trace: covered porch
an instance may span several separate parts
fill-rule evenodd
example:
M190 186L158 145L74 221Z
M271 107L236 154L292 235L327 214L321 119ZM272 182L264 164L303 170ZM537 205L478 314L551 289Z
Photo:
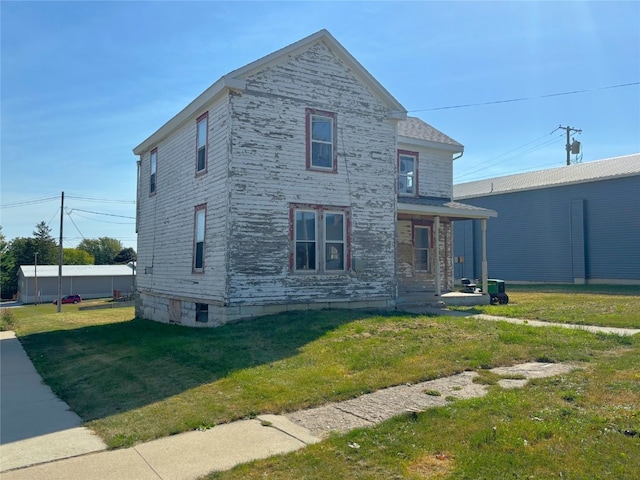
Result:
M423 305L442 306L442 301L447 305L477 305L490 303L489 295L455 292L454 287L453 231L452 221L481 219L482 231L482 290L487 293L488 267L486 257L486 226L488 218L498 217L495 211L451 201L447 199L423 197L399 197L397 205L397 236L398 248L397 269L397 296L396 301L398 308Z

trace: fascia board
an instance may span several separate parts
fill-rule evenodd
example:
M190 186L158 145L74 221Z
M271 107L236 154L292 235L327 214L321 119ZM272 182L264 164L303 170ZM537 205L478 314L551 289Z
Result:
M471 211L469 210L444 207L419 205L413 204L406 204L398 203L398 213L407 214L438 215L438 216L458 218L473 219L481 219L494 218L498 216L497 212L489 209L475 210Z
M438 142L423 140L410 137L402 136L398 136L398 144L405 144L413 146L423 147L433 149L442 150L454 153L462 153L464 150L464 146L460 145L454 145Z

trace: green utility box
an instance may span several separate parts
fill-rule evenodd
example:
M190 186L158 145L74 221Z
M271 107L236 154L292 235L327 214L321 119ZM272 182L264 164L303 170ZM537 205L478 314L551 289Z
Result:
M503 280L495 279L488 279L488 292L487 292L490 296L492 304L508 304L509 298L506 292L505 282Z

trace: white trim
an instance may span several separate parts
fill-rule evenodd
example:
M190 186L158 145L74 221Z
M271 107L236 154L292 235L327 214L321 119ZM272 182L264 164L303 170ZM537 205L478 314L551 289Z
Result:
M455 153L460 153L464 152L464 146L460 145L453 145L445 143L430 141L403 136L398 135L398 144L401 145L405 144L410 146L411 148L418 147L422 147L439 150Z
M475 210L457 209L453 208L423 205L413 204L406 204L398 202L397 213L402 214L404 213L409 214L436 215L445 217L449 217L473 219L479 219L494 218L498 216L497 212L489 209Z

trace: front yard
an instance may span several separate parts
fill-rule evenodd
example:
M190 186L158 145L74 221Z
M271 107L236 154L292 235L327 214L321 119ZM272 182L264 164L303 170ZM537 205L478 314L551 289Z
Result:
M331 438L298 452L216 474L210 478L350 478L530 478L629 478L640 469L640 375L638 371L640 336L621 337L554 328L538 328L464 318L334 311L287 313L214 329L192 329L134 319L132 308L81 312L70 306L57 315L53 306L17 308L13 326L43 379L113 448L128 446L151 439L266 413L283 413L353 397L388 386L433 379L471 369L478 370L530 361L581 362L586 368L565 376L533 381L525 389L505 391L495 385L487 398L452 402L448 406L390 420L378 426ZM551 303L547 293L510 290L511 305L488 307L490 314L507 315L502 309L517 311L520 318L541 308L551 321L567 321L582 310L594 325L640 327L640 294L588 293L594 303L585 310L572 290Z

